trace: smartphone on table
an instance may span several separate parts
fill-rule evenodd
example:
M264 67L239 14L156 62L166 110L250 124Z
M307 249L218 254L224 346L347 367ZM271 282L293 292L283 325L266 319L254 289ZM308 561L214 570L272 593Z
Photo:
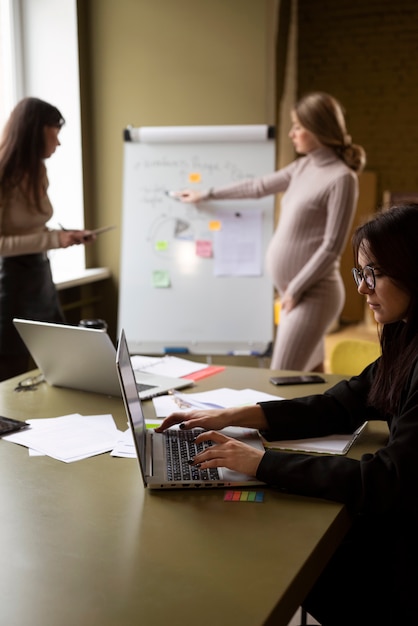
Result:
M283 385L289 385L312 384L324 383L326 382L324 378L318 375L295 375L293 376L286 376L270 377L270 382L275 385L279 386Z
M0 416L0 438L4 435L11 434L15 432L19 431L23 429L29 428L30 424L19 420Z

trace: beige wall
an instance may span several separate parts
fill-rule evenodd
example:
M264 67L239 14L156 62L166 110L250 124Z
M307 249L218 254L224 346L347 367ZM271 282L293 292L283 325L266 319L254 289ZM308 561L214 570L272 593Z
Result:
M81 69L81 84L86 211L86 226L121 224L123 133L124 126L165 125L276 123L277 115L283 130L279 145L279 163L283 165L294 157L288 151L288 111L296 95L312 90L326 90L340 98L347 110L348 127L355 141L364 145L368 155L368 169L375 173L378 204L384 189L415 192L418 188L416 109L417 103L418 5L415 0L381 0L352 0L303 2L293 0L78 0ZM109 321L112 335L116 330L117 293L119 269L120 229L102 236L89 251L88 264L109 266L115 279L106 288L106 306L98 312ZM278 62L275 66L277 9L285 13L291 9L292 23L285 73L277 45ZM277 71L285 87L281 103L283 111L278 117L275 81Z
M91 226L121 223L123 152L122 131L129 124L136 126L275 123L274 44L276 0L80 0L78 4L80 46L86 209L86 225ZM106 288L106 305L100 313L110 324L111 334L115 334L119 265L119 230L100 237L87 264L110 267L114 276L114 284Z

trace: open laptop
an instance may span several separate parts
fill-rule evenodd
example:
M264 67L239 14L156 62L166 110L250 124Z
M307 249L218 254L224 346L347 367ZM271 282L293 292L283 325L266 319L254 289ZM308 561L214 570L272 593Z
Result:
M121 395L115 364L116 350L107 333L103 330L14 318L13 322L15 326L36 364L50 385L70 388L115 396ZM194 384L191 380L158 375L137 370L135 374L138 395L145 400L161 394L166 394L169 390L183 388Z
M189 465L187 460L197 454L196 445L192 440L201 430L194 429L186 431L173 427L162 433L158 433L153 430L147 429L140 399L136 392L135 377L124 332L122 328L119 340L116 359L117 369L123 398L128 419L133 436L137 455L144 485L150 489L195 488L218 488L259 485L263 483L249 476L223 468L215 470L200 470ZM226 434L232 436L264 451L261 439L257 431L250 429L243 429L233 427L222 430ZM180 468L173 457L174 453L184 449L185 445L183 438L190 439L191 448L182 462L184 472L191 472L190 476L179 477Z

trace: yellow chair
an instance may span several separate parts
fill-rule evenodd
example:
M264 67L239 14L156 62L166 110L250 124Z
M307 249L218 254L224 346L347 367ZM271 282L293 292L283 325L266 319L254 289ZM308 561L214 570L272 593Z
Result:
M274 322L275 326L278 326L280 322L281 304L279 298L276 298L274 301Z
M368 365L377 359L381 354L380 343L366 340L349 339L342 340L333 347L330 357L330 367L331 373L353 376L359 374Z

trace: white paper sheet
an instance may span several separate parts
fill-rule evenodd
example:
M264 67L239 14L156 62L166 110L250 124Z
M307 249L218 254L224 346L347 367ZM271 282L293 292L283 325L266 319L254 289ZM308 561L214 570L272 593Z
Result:
M194 362L186 359L169 355L165 355L164 357L152 357L144 355L133 355L131 359L134 371L144 371L150 373L166 376L177 377L177 378L186 376L193 373L204 369L208 367L207 363Z
M117 457L130 458L136 458L136 451L131 429L129 428L120 434L115 446L111 452L111 456Z
M214 234L214 276L261 276L263 261L262 238L262 213L258 211L250 212L234 212L233 208L227 212L217 211L216 216L222 226Z
M257 402L273 400L280 400L280 397L270 394L252 389L237 390L229 388L220 388L206 392L188 393L175 392L172 394L153 398L154 409L158 418L162 418L167 416L174 412L179 410L186 411L194 409L205 409L224 408L256 404Z
M113 449L120 434L111 415L83 416L79 414L73 414L55 418L43 419L31 419L26 421L32 425L30 429L4 437L4 440L28 447L34 451L67 463L79 460L107 452Z

